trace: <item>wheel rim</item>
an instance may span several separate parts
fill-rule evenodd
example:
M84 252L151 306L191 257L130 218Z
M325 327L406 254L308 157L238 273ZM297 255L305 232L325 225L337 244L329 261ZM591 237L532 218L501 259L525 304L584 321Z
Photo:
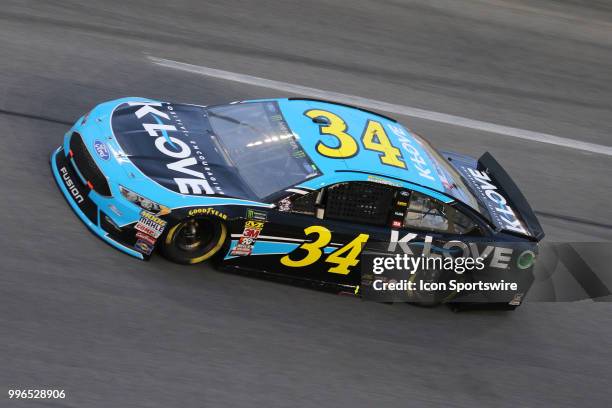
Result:
M177 224L169 230L166 236L164 246L168 250L174 251L174 255L178 262L194 264L199 263L208 259L215 255L223 246L226 242L227 234L227 229L224 223L215 220L204 218L199 219L189 219Z
M180 225L175 234L175 243L178 249L185 252L192 253L200 253L212 244L214 244L214 236L215 229L212 222L205 220L197 220L193 219Z

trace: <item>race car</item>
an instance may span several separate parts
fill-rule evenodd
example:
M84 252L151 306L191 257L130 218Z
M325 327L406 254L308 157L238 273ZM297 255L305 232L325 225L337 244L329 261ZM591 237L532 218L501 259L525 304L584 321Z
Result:
M80 118L65 135L62 145L51 154L52 175L72 209L94 234L116 248L139 259L148 260L155 250L176 263L195 264L211 259L222 267L249 270L316 283L348 291L356 291L361 283L360 259L365 246L372 244L394 250L408 241L440 247L449 242L484 245L501 242L528 245L529 249L516 254L502 253L495 262L501 274L513 265L529 269L536 252L533 248L545 234L521 192L488 152L479 159L435 150L427 141L392 118L354 106L305 98L291 98L239 101L223 105L202 106L131 97L102 103ZM525 293L515 293L509 301L515 301Z

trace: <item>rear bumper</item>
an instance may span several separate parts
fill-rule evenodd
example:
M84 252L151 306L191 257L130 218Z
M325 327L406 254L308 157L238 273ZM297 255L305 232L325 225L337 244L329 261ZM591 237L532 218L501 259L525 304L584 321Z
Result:
M60 147L51 154L50 163L53 176L60 190L71 207L76 214L94 234L109 244L123 252L139 259L147 260L150 256L139 252L129 246L129 242L120 242L118 238L114 238L110 233L104 230L101 226L104 221L105 215L90 197L90 189L83 185L66 156L63 147ZM128 241L130 240L127 236L123 241ZM128 235L134 235L128 232Z

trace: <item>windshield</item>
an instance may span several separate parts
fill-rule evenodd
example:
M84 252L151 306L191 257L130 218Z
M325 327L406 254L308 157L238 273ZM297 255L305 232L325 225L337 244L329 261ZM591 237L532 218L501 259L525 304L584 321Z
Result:
M320 175L316 167L296 140L284 119L277 102L272 101L265 102L251 102L219 106L207 108L207 113L214 135L227 159L237 170L239 175L258 198L262 199L272 194L310 178Z

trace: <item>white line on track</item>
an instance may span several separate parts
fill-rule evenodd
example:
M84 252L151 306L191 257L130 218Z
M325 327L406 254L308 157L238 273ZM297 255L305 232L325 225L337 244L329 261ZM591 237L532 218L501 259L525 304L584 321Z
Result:
M473 129L537 142L550 144L589 152L612 156L612 146L608 146L585 142L568 138L480 121L467 118L390 103L357 96L323 90L237 73L148 56L150 61L160 66L207 76L281 91L315 98L324 99L350 104L374 110L378 110L421 119Z

